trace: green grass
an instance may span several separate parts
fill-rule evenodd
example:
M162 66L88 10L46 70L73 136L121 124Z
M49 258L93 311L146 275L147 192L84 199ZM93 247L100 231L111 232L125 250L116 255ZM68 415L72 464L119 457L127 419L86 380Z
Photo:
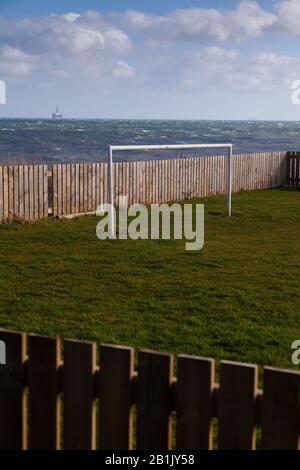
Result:
M0 327L66 337L73 337L161 350L286 367L291 368L291 343L300 337L300 191L273 190L261 192L242 193L233 197L234 216L229 220L225 215L225 197L216 197L205 200L205 246L201 252L188 252L184 250L184 241L99 241L95 234L97 219L91 216L70 220L46 220L31 224L14 224L0 227Z

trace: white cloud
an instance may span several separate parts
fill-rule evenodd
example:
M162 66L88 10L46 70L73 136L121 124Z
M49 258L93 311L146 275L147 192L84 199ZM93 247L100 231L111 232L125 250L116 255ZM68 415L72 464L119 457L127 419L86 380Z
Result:
M118 78L124 78L133 77L135 74L134 68L126 63L126 62L119 60L114 64L113 71L113 75Z
M1 47L0 54L1 60L12 61L31 60L31 56L22 50L17 48L12 47L8 45L5 45Z
M285 0L280 2L275 5L275 9L277 13L278 17L278 22L277 29L280 31L296 35L300 34L300 0Z
M1 76L6 77L22 77L27 76L31 74L34 68L31 64L24 62L7 62L0 60L0 72Z
M182 70L181 79L184 87L192 90L217 89L236 91L257 92L265 92L285 89L292 80L300 76L300 58L286 55L281 55L266 51L251 55L240 55L237 50L233 49L229 50L214 46L202 50L197 53L189 54L182 66Z
M70 22L75 22L79 17L80 19L81 15L77 13L73 13L72 12L68 13L61 16L66 19L66 20Z
M270 52L262 52L257 54L256 59L258 64L264 65L279 66L283 65L298 64L299 62L299 58L286 55L278 54Z
M130 40L127 34L116 27L108 23L96 12L88 12L83 15L74 13L70 13L63 15L50 15L46 17L34 19L26 19L14 22L12 21L2 21L0 32L0 43L5 42L9 42L12 47L21 47L31 53L49 53L53 51L63 54L105 49L120 52L126 52L130 50L131 44Z
M34 70L37 62L37 58L35 56L28 54L24 51L18 48L12 47L8 45L3 45L0 49L0 72L1 76L6 77L20 77L30 75Z
M36 65L39 64L38 72L58 77L81 76L86 76L90 73L93 77L109 74L109 69L112 62L131 51L131 42L127 34L118 27L110 23L97 12L89 11L81 15L73 12L62 15L51 15L36 19L28 18L17 21L10 21L0 17L0 71L2 75L19 76L29 75L37 69ZM104 62L108 63L105 68Z
M157 16L150 14L146 14L142 12L133 10L128 10L124 15L124 19L126 24L136 31L144 31L153 29L167 24L169 18L161 16Z
M116 52L125 53L129 51L131 46L131 42L128 37L124 32L119 29L114 28L110 28L104 32L104 36L106 43L110 48Z
M91 29L79 27L70 38L63 37L59 39L59 42L67 49L71 51L76 54L81 52L95 50L100 50L104 49L105 43L104 35L97 31Z
M216 46L213 46L206 48L202 54L202 57L206 57L207 60L212 60L212 61L216 60L221 61L231 61L236 60L239 56L239 52L235 49L229 49L229 50Z
M240 40L257 37L274 24L277 20L275 15L261 8L256 1L252 1L242 0L235 10L220 10L212 8L207 9L201 8L189 8L176 10L165 16L157 16L131 10L125 13L123 20L125 25L130 29L134 31L154 34L170 40L215 40L219 42L224 42L232 39L236 40Z
M270 51L260 52L247 57L238 50L239 41L253 39L269 31L287 31L294 34L300 34L300 0L279 0L272 10L263 9L257 1L243 0L234 9L200 8L185 8L174 10L165 15L153 15L132 10L124 13L102 15L95 11L88 11L84 13L68 12L62 15L51 15L40 18L27 18L16 21L8 20L0 17L0 76L26 76L34 73L57 80L73 77L99 79L113 77L117 79L136 77L136 81L160 87L167 86L171 83L180 86L197 87L200 83L204 86L216 86L220 83L225 87L244 89L264 89L280 85L299 72L299 58ZM130 65L132 54L135 62L139 64L137 70ZM235 40L236 46L231 48Z
M245 0L240 3L235 11L229 14L229 18L231 19L231 30L232 28L231 36L240 39L254 38L258 37L266 31L277 22L277 18L274 14L262 9L256 1L247 1Z

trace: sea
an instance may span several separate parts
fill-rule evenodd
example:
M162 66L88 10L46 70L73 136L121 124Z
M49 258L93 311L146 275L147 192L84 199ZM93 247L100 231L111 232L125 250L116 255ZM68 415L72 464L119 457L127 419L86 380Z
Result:
M25 164L42 163L46 164L63 163L98 162L107 159L107 145L186 144L202 144L233 143L235 153L245 153L275 151L300 150L300 122L274 121L224 121L182 120L125 120L95 119L91 120L69 119L64 119L60 121L43 119L14 119L0 118L0 164ZM177 151L149 152L119 152L115 154L115 160L123 161L158 158L162 156L169 158L176 158L189 155L188 151ZM193 155L205 155L207 151L194 151ZM211 150L208 152L218 155L221 151Z

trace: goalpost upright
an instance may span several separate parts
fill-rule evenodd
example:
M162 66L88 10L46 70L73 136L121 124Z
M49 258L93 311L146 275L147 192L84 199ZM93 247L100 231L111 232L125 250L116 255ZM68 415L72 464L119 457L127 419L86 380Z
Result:
M233 157L233 144L188 144L184 145L128 145L120 146L110 145L108 148L108 191L109 217L110 225L109 230L112 235L115 235L114 205L114 192L113 169L113 151L131 151L160 150L176 150L199 149L227 149L228 153L227 160L227 213L230 218L232 214L232 175L233 167L232 163Z

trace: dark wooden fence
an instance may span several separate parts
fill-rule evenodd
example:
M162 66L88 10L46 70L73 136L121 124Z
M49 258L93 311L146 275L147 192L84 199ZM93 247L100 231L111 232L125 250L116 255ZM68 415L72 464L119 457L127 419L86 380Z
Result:
M134 352L133 348L108 345L100 345L100 362L97 366L97 347L95 343L73 340L63 340L63 359L61 355L61 345L60 339L0 330L0 340L6 343L6 365L0 365L0 449L112 449L116 450L131 449L134 441L137 449L158 450L174 448L181 450L198 449L211 449L213 445L213 435L217 434L217 448L222 449L256 449L256 429L262 429L261 448L266 449L299 449L300 423L300 372L265 367L263 375L263 390L258 390L258 367L254 365L221 361L219 385L215 381L215 360L183 355L177 357L177 380L173 375L173 355L142 350L138 352L137 371L134 370ZM217 429L213 434L213 420ZM133 420L134 412L138 416Z
M300 152L288 152L287 154L288 176L288 182L290 186L300 186Z
M42 165L0 166L0 224L15 220L30 221L51 216L56 217L85 213L94 213L99 205L107 202L107 163L61 164L50 166ZM150 204L184 200L196 197L205 197L226 193L227 168L225 156L201 157L197 157L166 159L135 162L119 162L114 164L114 192L117 205L119 196L127 195L129 204L138 203ZM253 154L235 155L233 166L233 192L245 190L267 189L286 185L287 179L286 151Z

